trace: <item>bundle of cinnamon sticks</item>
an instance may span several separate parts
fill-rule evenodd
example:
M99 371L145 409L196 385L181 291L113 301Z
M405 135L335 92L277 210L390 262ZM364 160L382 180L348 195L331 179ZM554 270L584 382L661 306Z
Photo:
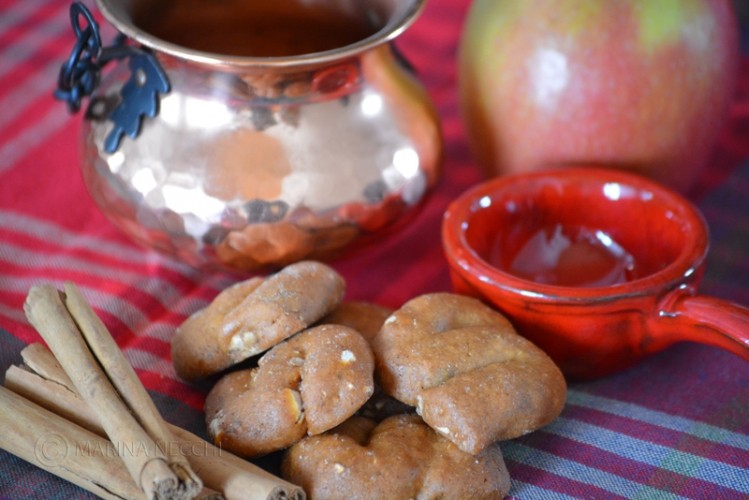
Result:
M28 294L24 308L27 317L46 342L49 350L41 344L31 344L22 351L23 365L10 367L6 372L5 387L0 387L0 424L5 429L0 435L0 447L103 498L187 499L198 498L304 499L303 490L238 457L218 448L185 430L165 422L131 366L102 322L87 303L75 285L66 282L63 292L47 285L33 287Z

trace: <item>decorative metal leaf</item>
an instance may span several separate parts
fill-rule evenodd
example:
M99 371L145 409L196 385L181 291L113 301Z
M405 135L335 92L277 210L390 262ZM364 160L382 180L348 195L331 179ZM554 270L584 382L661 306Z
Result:
M114 153L118 148L124 135L134 138L140 133L144 116L155 117L159 110L159 94L170 92L168 78L155 57L148 51L129 46L126 42L124 35L119 35L112 46L102 48L99 27L89 9L82 2L74 2L70 9L70 18L76 41L68 59L61 67L54 95L58 99L66 101L71 112L78 112L84 97L90 97L98 86L102 68L110 61L129 58L130 77L120 91L121 99L108 117L115 124L105 139L104 148L107 153ZM100 96L93 100L86 115L93 119L102 119L109 107L102 107L110 102L108 98Z
M117 150L124 135L134 138L139 134L144 116L155 117L159 110L159 94L167 93L170 89L169 81L153 55L144 51L138 51L132 53L128 62L130 73L130 77L120 91L121 100L109 117L114 126L104 141L105 152L112 153Z

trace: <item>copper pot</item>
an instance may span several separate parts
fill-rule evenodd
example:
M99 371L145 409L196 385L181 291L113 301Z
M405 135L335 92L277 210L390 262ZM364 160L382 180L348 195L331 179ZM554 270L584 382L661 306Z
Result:
M102 51L83 41L83 58L92 66L115 63L100 81L94 77L83 128L83 177L99 208L120 228L141 243L178 257L192 265L247 271L284 265L304 258L329 259L355 244L366 243L413 212L437 181L442 149L439 121L431 101L390 43L415 20L425 0L207 1L96 0L99 9L125 40ZM97 25L79 12L71 16L79 39Z

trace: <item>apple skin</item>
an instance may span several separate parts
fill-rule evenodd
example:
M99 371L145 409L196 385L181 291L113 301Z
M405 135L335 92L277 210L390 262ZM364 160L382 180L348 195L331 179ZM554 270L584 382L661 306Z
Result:
M466 133L476 160L487 177L572 164L608 166L639 172L677 190L687 193L705 167L725 120L734 90L739 61L738 23L730 0L474 0L463 30L459 52L459 82L461 106Z

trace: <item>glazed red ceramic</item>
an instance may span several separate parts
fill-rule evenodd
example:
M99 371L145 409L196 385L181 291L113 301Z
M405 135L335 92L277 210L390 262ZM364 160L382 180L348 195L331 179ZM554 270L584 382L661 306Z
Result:
M749 360L749 308L697 293L710 238L706 224L698 209L678 194L650 180L629 173L593 168L570 168L500 177L481 183L454 200L445 213L442 230L443 244L456 291L481 298L507 315L519 332L545 350L570 378L592 378L618 371L679 341L695 341L724 348Z

